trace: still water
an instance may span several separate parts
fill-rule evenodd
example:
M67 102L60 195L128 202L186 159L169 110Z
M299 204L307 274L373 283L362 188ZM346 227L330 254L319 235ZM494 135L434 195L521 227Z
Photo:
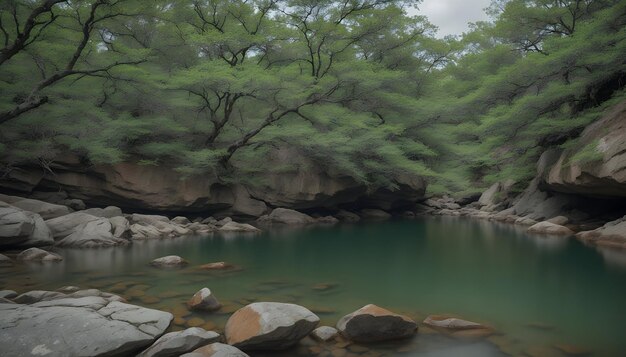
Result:
M88 250L66 249L57 251L66 258L62 263L18 265L0 269L0 287L20 292L35 289L53 290L66 284L115 292L140 305L172 311L178 318L172 329L198 325L221 331L230 312L252 301L275 301L296 303L309 308L320 316L322 324L334 325L340 317L370 303L423 320L428 314L450 314L492 326L498 333L488 338L475 340L460 339L435 332L421 325L417 337L411 340L376 346L350 346L343 352L336 346L315 347L307 340L299 347L281 354L266 354L271 356L343 354L381 356L567 356L554 346L566 346L594 356L626 356L626 254L616 251L604 251L585 246L574 239L527 235L521 227L461 218L438 217L331 226L266 228L262 234L234 234L140 242L127 247ZM222 312L189 314L183 304L194 293L206 285L224 305ZM184 269L162 270L148 266L150 260L167 255L179 255L191 263ZM239 267L229 271L202 271L197 265L224 260Z

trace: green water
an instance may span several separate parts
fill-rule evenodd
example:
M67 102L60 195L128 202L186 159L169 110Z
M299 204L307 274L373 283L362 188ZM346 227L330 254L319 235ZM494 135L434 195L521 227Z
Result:
M207 285L226 306L222 313L189 315L184 318L200 317L206 326L221 330L230 312L250 301L276 301L297 303L318 312L323 324L334 325L341 316L371 303L423 320L428 314L451 314L492 326L499 334L485 340L467 340L434 333L425 329L413 340L371 347L378 355L427 356L489 356L537 354L563 356L554 346L560 344L575 345L591 351L593 356L623 356L626 350L624 323L626 316L626 254L615 251L602 251L584 245L573 239L526 235L520 227L459 218L443 217L320 227L269 229L258 235L240 234L141 242L122 248L85 250L67 249L58 252L66 258L61 264L30 264L0 269L0 285L16 290L55 289L64 285L77 285L83 288L115 289L132 303L163 309L182 308L182 304L198 289ZM191 263L186 269L160 270L146 265L153 258L171 254L180 255ZM224 260L242 268L227 272L210 272L198 270L197 265ZM281 355L315 354L310 348L302 347ZM132 289L141 291L139 297L127 296ZM314 289L325 283L324 289Z

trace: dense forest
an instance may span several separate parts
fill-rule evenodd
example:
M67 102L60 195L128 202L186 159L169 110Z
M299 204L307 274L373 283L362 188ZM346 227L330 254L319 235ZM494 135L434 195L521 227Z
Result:
M20 165L38 163L45 170L62 153L75 152L88 164L134 161L146 165L168 165L184 175L214 175L224 182L243 182L254 186L255 172L290 170L266 165L264 155L278 147L289 147L332 170L340 171L369 186L393 188L395 175L415 175L427 178L429 193L476 193L495 181L514 179L521 189L534 176L537 157L548 147L572 145L582 130L613 103L624 98L623 86L626 80L626 0L495 0L487 10L492 20L473 24L463 36L436 37L436 28L423 16L407 16L407 9L419 6L419 1L370 0L322 1L298 0L140 0L39 1L5 0L0 6L0 172L5 173ZM579 161L594 160L597 155L593 145L576 156Z

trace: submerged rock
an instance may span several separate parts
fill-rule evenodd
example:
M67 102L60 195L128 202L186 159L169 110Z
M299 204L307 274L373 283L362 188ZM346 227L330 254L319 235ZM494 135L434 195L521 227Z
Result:
M248 355L243 352L235 347L226 344L220 343L212 343L212 344L198 348L192 352L179 356L182 357L248 357Z
M547 234L556 235L573 235L574 233L573 231L566 227L553 223L547 221L543 221L536 224L528 228L529 233Z
M190 309L195 310L215 311L220 309L221 305L217 298L212 294L211 290L205 287L195 293L193 297L189 300L187 304Z
M0 326L3 326L0 338L3 354L10 356L30 356L34 355L57 356L111 356L132 355L153 342L155 338L161 335L169 325L172 318L171 314L164 312L118 302L109 302L99 297L86 297L82 298L70 298L39 302L31 305L13 304L0 304Z
M137 355L137 357L176 357L187 352L189 352L201 346L211 343L219 341L220 337L218 333L211 331L207 331L201 328L193 327L182 331L172 332L166 334L159 338L157 341L144 351Z
M400 315L372 304L369 304L356 311L341 318L337 324L337 329L348 339L359 342L372 342L404 338L414 335L418 327L415 321L406 316Z
M248 305L236 311L229 319L226 324L225 331L226 338L228 343L243 350L270 350L283 349L293 346L301 339L309 334L318 324L319 318L309 310L299 305L273 302L256 302Z
M173 255L169 255L171 256L167 256L155 259L154 260L150 262L150 265L157 267L177 267L184 266L188 264L188 262L179 256Z
M461 319L439 315L429 315L424 321L425 324L435 327L450 329L458 330L467 329L478 329L485 328L487 327L478 323Z
M217 262L209 263L202 265L198 268L205 270L220 270L231 269L235 267L234 265L226 262L220 261L222 262Z
M311 336L316 340L325 342L335 338L338 335L339 331L335 328L328 326L320 326L311 332Z
M36 248L30 248L23 251L17 255L17 260L28 261L61 261L64 259L60 255L46 251L42 249Z

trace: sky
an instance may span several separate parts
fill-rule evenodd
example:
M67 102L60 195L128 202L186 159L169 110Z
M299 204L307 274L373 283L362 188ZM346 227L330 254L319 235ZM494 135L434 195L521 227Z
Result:
M468 30L467 22L474 22L489 19L484 12L484 8L488 7L492 0L424 0L419 6L419 10L415 9L408 9L411 15L417 14L427 16L430 22L439 27L437 37L443 37L450 34L454 35L463 33Z

